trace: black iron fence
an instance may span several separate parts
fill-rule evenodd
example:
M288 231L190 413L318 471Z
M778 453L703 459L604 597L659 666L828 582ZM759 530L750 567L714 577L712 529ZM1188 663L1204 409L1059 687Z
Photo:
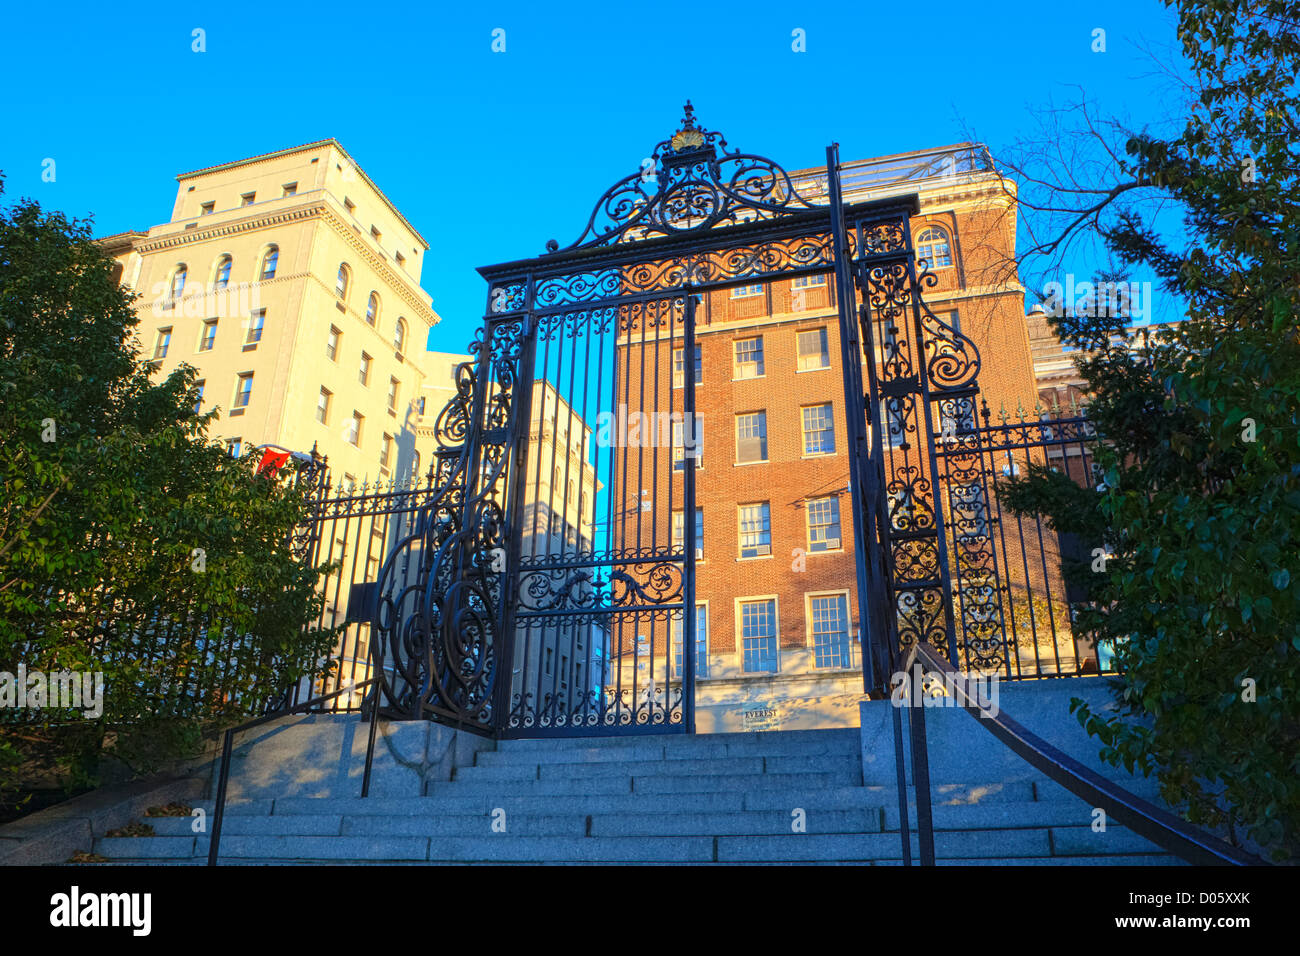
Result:
M984 402L978 422L947 429L936 440L937 477L945 505L959 661L952 662L970 672L999 670L1004 678L1035 678L1097 673L1112 670L1108 651L1074 629L1072 607L1084 598L1068 580L1063 569L1068 562L1089 560L1084 545L1071 535L1057 533L1043 517L1013 513L1003 506L1000 488L1033 465L1049 468L1085 487L1096 487L1100 480L1093 461L1098 435L1086 416L1039 413L1036 417L993 415Z

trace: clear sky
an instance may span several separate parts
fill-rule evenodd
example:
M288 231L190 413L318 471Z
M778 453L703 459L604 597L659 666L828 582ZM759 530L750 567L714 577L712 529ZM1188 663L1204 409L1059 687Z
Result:
M143 3L105 5L76 0L67 4L10 4L3 15L5 56L0 61L0 168L6 175L6 200L28 195L75 216L94 215L96 235L149 227L169 218L179 172L335 136L431 244L421 281L444 320L429 337L434 350L464 351L485 308L485 290L474 266L540 254L550 237L566 245L578 236L598 196L675 130L689 96L702 126L723 132L732 147L769 156L791 169L822 164L826 144L837 140L846 160L954 143L973 134L995 148L1030 130L1033 110L1083 90L1106 112L1125 116L1137 127L1164 114L1153 55L1174 59L1174 16L1157 0L949 2L764 3L337 3L325 0L302 5ZM191 51L194 28L206 30L206 53ZM56 182L40 179L45 158L56 159ZM1092 52L1095 28L1106 30L1106 52ZM497 28L505 31L505 53L491 51ZM795 29L804 31L806 53L792 51Z

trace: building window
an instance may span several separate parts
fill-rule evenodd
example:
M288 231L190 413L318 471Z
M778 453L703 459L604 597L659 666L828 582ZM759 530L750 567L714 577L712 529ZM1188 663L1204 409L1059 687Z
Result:
M805 456L825 455L834 453L835 447L831 404L802 407L802 420Z
M777 673L776 618L775 600L740 601L740 626L742 640L743 670L748 673Z
M673 471L679 471L684 470L686 457L694 457L696 468L702 468L702 421L696 415L693 419L694 426L692 447L686 449L684 441L685 422L672 422L672 445Z
M413 458L411 474L413 480L419 480L421 476L420 470L421 462L420 452L416 451L413 454Z
M759 377L764 375L763 341L761 336L752 338L737 340L735 344L735 354L734 375L735 379L747 379Z
M282 198L287 198L296 195L298 185L297 182L294 182L283 185Z
M170 291L170 298L174 300L181 297L185 285L187 274L187 267L183 264L177 266L172 276Z
M238 381L234 404L234 408L245 408L250 404L253 381L253 373L243 373L238 376Z
M202 331L199 351L209 351L213 349L217 330L217 319L204 321Z
M195 414L201 414L205 385L205 380L200 380L195 384L196 392L196 399L194 407Z
M359 367L358 376L359 381L363 386L367 386L372 362L371 356L362 351Z
M695 620L696 645L695 654L695 676L700 677L708 677L708 604L697 602ZM672 622L672 638L674 661L674 676L680 677L683 672L683 642L684 620L678 618Z
M736 415L737 441L737 463L746 463L763 462L767 460L766 426L766 411L755 412Z
M346 441L354 446L359 446L364 423L364 417L358 412L354 410L350 424L346 434Z
M210 214L214 212L215 205L214 201L210 201L201 204L201 214L204 215Z
M278 264L278 246L273 245L268 248L263 257L260 275L260 280L269 280L275 277Z
M404 351L406 335L406 324L404 319L399 317L395 326L394 341L395 351L400 354Z
M881 400L880 407L880 428L883 448L901 447L905 444L906 418L904 399L899 397L886 397Z
M735 287L731 290L731 298L736 299L763 295L763 284L752 284Z
M685 543L683 513L675 510L672 514L672 547L674 551L685 549ZM698 507L695 511L695 544L694 557L698 560L703 559L703 509Z
M368 299L365 316L367 322L373 326L377 321L379 314L380 306L378 294L372 291Z
M399 252L395 253L396 263L400 268L405 268L405 264L406 260L404 255Z
M336 296L341 299L346 299L350 281L350 271L348 267L345 263L341 263L339 267L336 279Z
M950 520L954 537L957 542L968 545L977 544L989 537L989 510L988 501L981 483L955 484L949 488Z
M390 415L396 415L398 404L398 398L400 383L396 378L390 378L390 384L387 396L387 409Z
M792 287L796 289L804 289L818 287L824 287L827 283L827 279L825 275L817 275L813 276L805 276L795 277L792 281Z
M770 506L768 502L741 505L738 510L739 520L740 558L754 558L771 554Z
M337 327L331 326L328 336L327 343L327 357L332 361L337 361L338 350L341 332Z
M815 370L829 368L830 364L830 358L828 344L828 337L826 328L798 332L797 337L797 367L799 371Z
M154 359L161 359L166 357L169 348L172 331L171 327L158 329L158 331L154 355Z
M381 231L376 227L373 224L370 231L372 236L377 243L381 241L382 237Z
M810 595L809 602L815 668L848 668L853 666L849 642L847 600L844 594L828 595Z
M223 289L228 286L232 265L232 257L229 255L224 255L218 260L214 285L216 289Z
M242 439L238 437L227 439L227 448L231 456L235 458L241 457L242 453Z
M674 348L673 353L673 388L683 387L684 381L684 348ZM700 344L695 344L694 349L694 384L702 384L702 353Z
M948 234L945 230L937 226L929 226L923 230L917 238L915 245L918 260L923 260L932 269L951 267L953 263L950 250Z
M420 397L416 402L416 407L418 416L423 417L426 411L426 397Z
M328 424L328 418L332 394L327 388L322 387L320 391L316 413L317 421L323 424Z
M392 436L384 432L382 438L382 442L379 460L380 467L387 470L389 466L392 444Z
M241 195L241 206L247 206L251 205L255 202L256 192L250 192Z
M807 517L809 553L842 550L841 540L838 497L828 497L820 499L812 499L807 502Z
M345 208L349 214L354 214L356 206L349 198L345 196L344 201Z
M248 329L246 344L254 344L260 342L264 327L266 309L262 309L251 313Z

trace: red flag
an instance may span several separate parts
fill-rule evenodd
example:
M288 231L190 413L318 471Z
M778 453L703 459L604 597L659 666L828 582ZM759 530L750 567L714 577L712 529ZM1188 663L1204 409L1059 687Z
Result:
M268 477L274 477L279 468L285 464L290 456L290 452L278 452L267 447L264 451L257 469L257 474L264 474Z

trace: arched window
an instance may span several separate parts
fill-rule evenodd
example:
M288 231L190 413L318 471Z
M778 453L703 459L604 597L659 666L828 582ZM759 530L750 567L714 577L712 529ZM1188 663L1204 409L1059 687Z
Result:
M216 289L223 289L227 287L229 281L232 264L232 257L229 255L223 255L219 260L217 264L214 285Z
M366 319L369 324L375 325L378 319L380 308L379 298L376 292L372 291L369 296L366 311Z
M412 475L413 480L419 481L421 477L420 469L421 459L419 452L415 451L413 454Z
M346 299L350 281L350 271L346 263L341 263L339 267L336 282L336 295L342 299Z
M272 244L264 254L260 276L260 280L269 280L275 277L278 264L278 246Z
M179 299L182 295L186 280L187 272L187 266L180 263L172 274L170 296L171 299Z
M926 261L930 268L936 269L949 267L953 265L948 236L945 230L937 226L927 226L919 235L916 240L917 257Z
M406 324L403 318L399 317L396 324L394 342L396 351L401 354L404 350L406 334Z

